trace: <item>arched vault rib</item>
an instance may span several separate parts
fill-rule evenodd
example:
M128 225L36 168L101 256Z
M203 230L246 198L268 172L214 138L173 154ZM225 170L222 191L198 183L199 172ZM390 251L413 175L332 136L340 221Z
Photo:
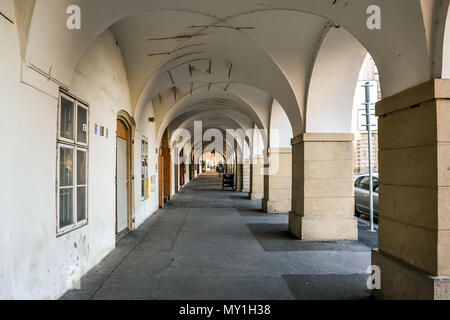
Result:
M257 88L277 98L284 107L292 126L299 132L301 131L301 110L297 102L296 96L288 80L273 59L255 41L251 40L240 31L224 29L209 31L199 39L193 38L185 41L183 45L190 48L183 54L179 53L177 57L166 57L167 61L162 61L157 69L151 75L139 97L136 107L137 112L156 96L168 91L172 88L177 88L187 83L206 83L213 84L222 83L221 88L228 88L229 83L239 83ZM200 40L204 44L198 49L192 45L199 44Z
M231 155L238 157L238 159L243 159L244 155L244 145L248 148L248 144L246 140L242 141L236 140L236 143L231 144L231 142L224 139L222 149L214 150L222 155L226 158ZM213 140L209 141L203 139L202 144L200 151L197 145L195 148L191 141L191 143L189 146L193 153L194 157L199 156L199 152L203 154L206 147L210 146L211 143L213 143ZM180 138L179 132L175 131L172 137L172 141L176 141ZM189 141L185 141L180 145L178 147L179 150L188 146ZM220 129L216 127L213 128L219 130L222 135L225 135L225 129Z
M340 25L354 35L368 50L377 63L384 86L384 95L387 96L426 81L432 76L429 55L429 46L423 20L421 4L426 2L405 0L388 1L374 0L372 4L377 4L382 8L383 17L381 30L372 31L366 28L367 4L364 0L350 2L338 1L331 4L326 0L315 1L305 0L292 1L288 0L270 0L262 7L259 0L249 0L245 1L231 0L224 2L195 2L186 7L186 2L181 0L160 0L148 1L144 0L124 1L99 0L95 1L81 0L79 2L83 9L83 26L81 30L73 32L63 27L67 18L66 12L67 2L47 0L37 1L32 15L29 34L25 58L26 62L34 64L43 70L49 70L52 66L52 75L63 82L69 83L78 60L92 42L105 30L117 22L144 11L175 11L195 13L217 22L231 20L250 13L275 10L283 10L304 12L324 17ZM171 21L174 25L180 21ZM251 31L239 30L243 33Z
M241 129L245 131L246 130L252 128L251 123L243 123L234 116L225 113L221 114L214 111L205 111L198 114L191 115L191 116L185 119L176 119L179 121L174 121L169 127L169 132L174 132L178 129L185 129L190 132L192 137L194 136L194 129L195 121L202 121L202 135L206 131L210 129L216 129L222 132L225 141L226 135L226 130L230 129L233 130Z
M195 121L203 121L202 139L204 132L210 129L216 129L220 131L224 139L224 142L229 149L225 150L232 150L235 148L234 141L236 141L236 146L240 155L242 155L243 147L240 143L246 143L238 139L230 141L226 140L227 129L237 130L238 129L247 130L252 128L253 126L252 122L246 116L235 111L213 111L211 110L198 113L193 112L181 115L171 123L168 129L174 135L168 138L173 141L173 139L177 140L178 138L175 134L183 134L183 132L177 132L176 129L185 129L190 132L191 140L194 136L194 125ZM191 141L191 144L196 143L198 141Z
M186 128L190 124L192 124L196 121L202 121L202 127L211 126L209 121L211 118L217 121L223 121L223 124L221 127L224 128L223 125L230 123L227 121L231 120L233 121L232 125L224 129L241 129L245 131L253 128L253 122L245 115L233 110L225 109L219 111L215 110L201 111L203 112L193 111L189 112L182 115L173 121L170 125L171 130L178 128Z
M190 111L221 110L233 110L244 114L261 128L266 128L253 106L244 101L232 92L214 89L215 90L205 91L205 90L198 92L194 95L187 94L168 109L164 108L154 108L157 117L156 128L158 133L157 137L157 141L160 141L164 132L171 122L181 115Z

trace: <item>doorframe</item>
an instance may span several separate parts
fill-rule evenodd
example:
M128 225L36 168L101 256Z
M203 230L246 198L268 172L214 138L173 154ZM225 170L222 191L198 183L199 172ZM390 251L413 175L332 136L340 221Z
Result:
M174 189L175 193L178 193L179 189L179 155L178 148L174 147L173 150L174 158L173 156L174 166Z
M127 189L127 217L128 231L132 231L135 227L134 192L135 177L134 176L134 139L135 133L136 123L134 119L128 112L124 110L120 110L117 114L117 120L122 122L127 129L127 151L126 149L127 157L127 178L128 182ZM115 227L116 236L118 240L126 233L120 234L117 233L117 193L116 195ZM116 146L117 144L117 126L116 128ZM116 183L116 194L117 192L117 181ZM116 160L117 158L117 148L116 150ZM117 169L117 161L116 163L116 171ZM116 180L117 178L117 172L116 174Z
M163 185L164 189L163 194L163 198L164 200L166 196L169 201L171 199L172 195L172 170L173 172L172 163L172 159L171 152L170 148L166 147L161 147L161 154L163 158L163 180L164 178Z
M165 162L164 156L162 150L162 148L159 149L158 160L158 199L159 207L162 208L164 207L164 172L165 168L164 167L164 160Z

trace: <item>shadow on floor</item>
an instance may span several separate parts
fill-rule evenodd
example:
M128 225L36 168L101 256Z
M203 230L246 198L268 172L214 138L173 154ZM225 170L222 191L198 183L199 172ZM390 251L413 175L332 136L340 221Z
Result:
M371 291L367 288L366 284L369 274L327 274L325 275L284 275L282 276L294 298L298 300L369 300L371 297Z
M249 200L249 196L248 193L240 193L240 192L237 194L231 195L228 197L232 200Z
M274 251L282 252L289 251L370 251L371 248L377 247L377 239L370 238L365 234L365 230L362 226L359 233L363 235L364 241L352 241L348 240L340 241L304 241L296 239L288 230L288 224L246 224L254 236L266 252L267 251L271 252Z
M215 185L209 180L218 179L212 175L198 178L188 184L164 208L159 210L134 231L127 234L105 258L85 275L75 289L68 291L61 299L242 299L368 299L369 293L365 284L368 277L365 273L370 263L370 247L377 247L377 234L368 233L368 226L359 221L359 241L336 241L314 242L297 240L288 231L288 213L270 214L261 211L261 200L253 201L246 198L244 193L225 192L207 189Z
M374 230L376 231L374 232L369 231L370 227L363 223L359 222L358 225L358 238L360 242L373 249L378 247L378 230Z
M278 214L270 214L265 212L260 208L249 208L251 209L243 208L236 209L242 217L256 217L273 216ZM279 214L280 216L284 215L287 216L287 214Z

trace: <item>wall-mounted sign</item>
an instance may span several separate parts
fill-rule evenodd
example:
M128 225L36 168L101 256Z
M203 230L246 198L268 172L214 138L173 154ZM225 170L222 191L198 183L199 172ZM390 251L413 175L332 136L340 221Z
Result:
M151 178L151 192L154 192L156 188L156 175L152 175Z
M94 131L95 135L104 136L107 138L109 138L109 129L108 129L103 126L99 126L96 122L94 125ZM83 124L83 131L85 131L85 124ZM86 124L86 129L87 131L87 127L88 128Z
M372 129L374 131L378 131L378 119L375 115L375 104L378 100L378 81L358 81L355 94L355 101L357 105L357 117L358 121L357 123L359 131L363 132L367 132L366 121L366 109L364 103L366 98L365 95L365 89L364 85L368 82L371 84L370 91L370 100L371 104L370 108Z
M149 197L149 180L147 177L145 180L145 198L148 199Z

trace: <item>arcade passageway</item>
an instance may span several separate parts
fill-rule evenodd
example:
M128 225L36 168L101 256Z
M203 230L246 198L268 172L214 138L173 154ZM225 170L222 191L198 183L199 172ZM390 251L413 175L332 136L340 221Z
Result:
M248 200L247 194L241 192L221 191L221 181L216 174L202 174L184 187L165 208L161 209L138 229L121 240L116 248L108 256L81 279L81 289L74 289L64 294L63 299L298 299L369 299L370 293L366 286L367 269L370 264L370 246L376 247L376 237L369 240L366 226L360 222L361 241L351 241L303 242L295 239L288 233L287 214L264 214L259 208L262 201Z
M266 299L342 298L355 299L450 299L450 0L0 0L0 292L0 299L69 299L147 298L206 299L219 298ZM366 223L354 214L370 213L371 193L379 227L376 233L368 233ZM375 184L369 179L371 166L377 173ZM224 192L217 173L224 173Z

